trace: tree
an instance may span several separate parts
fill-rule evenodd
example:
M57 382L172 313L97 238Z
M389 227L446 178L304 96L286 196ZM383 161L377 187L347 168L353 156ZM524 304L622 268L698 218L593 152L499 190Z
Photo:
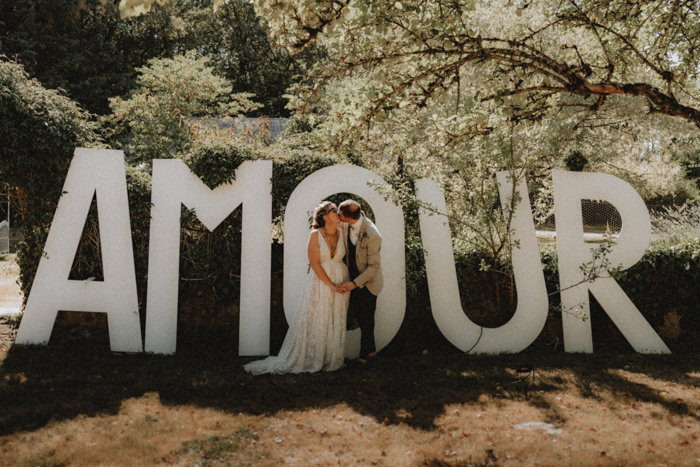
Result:
M217 5L212 1L194 2L190 0L176 0L165 8L184 25L184 31L176 42L180 52L194 50L197 57L206 58L216 74L229 80L234 92L251 92L262 106L250 116L288 117L291 113L285 108L288 102L284 95L291 84L302 80L306 68L323 57L322 49L316 47L306 48L300 54L292 55L284 48L274 46L266 33L266 25L256 15L252 4L244 0L231 0Z
M700 111L698 107L698 42L700 35L700 14L694 2L667 0L632 2L625 0L578 0L563 2L548 0L497 2L491 0L411 1L296 0L289 2L274 0L256 0L257 11L270 22L271 30L279 43L297 51L321 41L334 58L334 66L316 72L316 85L308 91L305 103L328 82L350 76L367 76L370 83L359 102L358 128L388 113L418 111L436 101L452 100L454 110L449 115L459 115L476 104L493 103L502 109L503 117L510 121L539 120L567 109L588 113L604 110L611 96L643 99L640 111L677 117L700 127ZM482 112L472 112L471 118L462 119L452 138L490 132L496 123L484 121Z
M207 57L218 75L230 80L234 92L253 92L263 107L253 115L289 116L284 95L290 85L301 80L306 66L318 60L322 55L319 48L309 48L294 57L285 48L274 47L265 31L265 24L255 15L254 6L245 0L217 1L180 0L152 2L140 9L137 2L106 2L102 0L29 0L19 3L6 0L0 0L0 53L22 62L30 76L38 79L44 87L65 89L67 95L92 112L103 115L109 112L108 98L124 95L135 86L136 69L144 66L152 58L172 58L194 49L199 57Z
M225 79L215 76L212 69L206 66L204 59L195 59L192 53L172 59L151 59L147 66L137 69L140 73L137 82L138 86L126 100L118 97L110 100L113 113L104 120L114 130L113 137L121 140L127 153L132 159L149 162L154 158L170 158L183 153L192 137L191 126L187 118L202 117L235 117L256 108L257 104L249 100L252 94L241 93L233 94Z
M47 88L65 90L70 97L92 112L105 113L108 109L107 98L124 93L129 89L129 76L123 65L123 50L118 45L116 40L118 21L115 8L110 4L104 5L98 0L30 0L19 2L0 0L0 53L8 57L15 58L22 63L29 76L37 79Z
M4 142L0 147L0 181L8 185L19 209L20 219L14 224L20 227L24 240L19 246L18 259L20 264L22 289L27 294L31 286L42 252L53 214L56 208L66 174L76 147L100 147L102 143L98 136L96 124L90 119L90 115L65 96L54 90L45 89L36 79L30 79L19 63L0 59L0 138Z
M69 97L91 112L102 115L109 113L108 98L123 95L133 88L137 73L136 68L143 66L152 58L171 58L176 51L172 45L183 35L180 22L174 19L169 10L155 7L150 13L131 18L120 19L116 3L97 0L29 0L22 2L0 0L0 54L13 58L22 63L29 76L38 79L44 87L64 90Z
M698 69L692 44L697 34L685 37L682 23L664 44L655 40L655 30L666 31L674 21L652 7L628 5L629 17L613 15L624 10L625 2L558 3L547 1L500 3L488 0L426 1L294 1L256 0L257 11L268 20L277 43L298 51L319 42L328 50L330 66L314 69L312 85L296 88L295 108L325 116L319 139L331 140L337 152L359 147L381 160L409 164L419 175L439 179L450 201L448 209L457 248L490 251L493 267L508 241L508 227L501 220L493 178L495 171L525 169L531 184L539 189L539 213L546 214L551 168L562 168L562 158L573 149L583 150L596 170L612 172L652 195L683 188L683 170L669 160L670 152L694 147L700 121L694 117L696 76L681 71ZM680 67L667 53L675 48L686 54ZM666 77L665 70L675 74L670 89ZM404 194L403 200L411 200L409 189ZM694 15L690 3L685 15ZM666 57L655 57L665 49Z

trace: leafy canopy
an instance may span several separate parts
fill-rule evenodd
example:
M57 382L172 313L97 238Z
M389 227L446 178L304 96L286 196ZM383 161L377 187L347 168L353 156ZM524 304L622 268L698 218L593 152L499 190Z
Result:
M328 82L351 76L368 76L368 84L360 102L359 126L379 118L382 114L396 110L415 111L449 96L456 100L454 114L460 114L460 103L470 108L476 104L492 102L502 108L503 117L512 121L533 120L550 117L565 108L595 113L605 106L610 96L641 97L646 114L658 113L680 118L700 127L700 111L698 107L698 41L700 37L700 13L695 2L676 0L631 1L627 0L578 0L562 2L550 0L514 1L475 0L436 1L354 0L255 0L257 12L270 22L271 31L280 43L297 51L321 41L336 60L333 66L318 70L316 86L308 90L304 105ZM494 125L477 112L463 121L459 134L482 134L493 129Z
M173 21L181 25L180 35L173 40L173 49L195 50L197 57L206 58L216 74L229 80L235 92L252 92L262 105L261 109L252 112L251 116L289 117L290 113L285 108L288 102L284 95L291 84L302 80L306 68L323 57L322 49L317 47L307 48L300 54L293 55L285 48L275 47L266 33L266 25L256 14L253 6L248 0L231 0L218 6L209 1L196 3L186 0L173 0L164 8L158 8L157 11L168 11Z
M199 117L235 117L255 109L258 105L250 100L253 94L247 93L232 94L231 87L226 80L215 75L204 59L196 59L189 53L172 59L151 59L148 66L139 68L138 86L127 99L114 98L109 101L113 112L105 121L113 128L112 138L121 138L125 149L131 157L146 161L156 158L171 158L184 151L191 138L191 129L186 118Z
M103 4L98 0L27 0L19 2L2 0L0 4L0 54L16 59L22 64L30 77L36 78L47 88L65 90L70 97L92 112L105 113L108 109L107 98L127 92L130 84L128 70L124 68L125 58L124 49L119 46L120 26L115 9L112 4Z

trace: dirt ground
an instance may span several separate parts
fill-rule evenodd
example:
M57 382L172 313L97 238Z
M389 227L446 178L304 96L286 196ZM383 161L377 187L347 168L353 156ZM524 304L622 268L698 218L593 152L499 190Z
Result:
M184 466L381 465L389 466L578 465L697 465L700 461L700 358L695 356L571 355L539 349L509 356L471 356L456 352L435 352L382 356L367 366L351 363L334 373L252 376L241 369L251 358L235 357L235 351L203 346L168 356L112 353L103 340L79 338L42 346L12 346L7 325L0 327L0 466L123 466L178 465Z
M16 282L19 274L19 267L15 259L15 255L4 257L0 262L0 308L18 308L21 306L23 297L19 286Z
M14 326L0 321L0 466L285 466L377 465L386 466L555 466L700 465L700 357L696 355L651 356L616 350L590 355L565 354L559 346L534 345L518 355L468 356L442 342L412 351L408 345L389 346L369 366L352 362L334 373L251 376L241 368L253 358L236 357L235 346L218 336L201 333L179 341L176 356L111 353L103 318L103 332L65 333L45 346L14 346Z

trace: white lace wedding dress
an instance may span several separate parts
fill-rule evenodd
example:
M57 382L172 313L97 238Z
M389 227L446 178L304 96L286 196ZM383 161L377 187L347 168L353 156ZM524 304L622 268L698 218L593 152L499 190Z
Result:
M339 369L344 362L346 327L346 317L350 293L338 294L319 279L312 268L307 275L305 287L295 316L290 326L278 356L273 356L244 365L245 370L253 374L274 373L278 374L307 372L332 371ZM319 231L318 235L321 265L333 283L338 284L349 280L348 270L343 261L345 254L344 242L339 241L333 259L325 241Z

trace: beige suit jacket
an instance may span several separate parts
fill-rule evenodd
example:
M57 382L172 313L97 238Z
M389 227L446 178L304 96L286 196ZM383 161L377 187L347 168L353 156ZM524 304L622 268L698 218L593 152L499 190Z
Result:
M375 225L362 214L363 221L358 235L358 239L356 247L356 262L360 275L355 278L351 278L356 285L361 288L366 286L369 291L375 295L379 295L383 287L383 278L381 266L381 245L382 239L380 234ZM350 225L343 222L343 236L347 252L348 250Z

